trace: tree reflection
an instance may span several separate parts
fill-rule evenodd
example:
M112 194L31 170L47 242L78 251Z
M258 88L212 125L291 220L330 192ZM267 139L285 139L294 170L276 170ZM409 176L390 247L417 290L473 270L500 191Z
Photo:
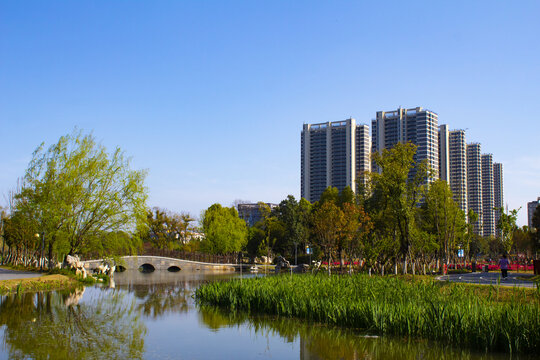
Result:
M80 292L51 292L4 296L0 300L0 324L4 326L4 343L11 359L24 359L28 358L43 359L65 359L69 358L86 359L127 359L139 359L143 357L146 328L139 318L134 299L128 297L122 292L111 292L93 291L94 299L87 303L79 301L82 295Z
M458 349L436 343L415 339L373 337L354 330L332 327L296 319L275 317L246 315L241 313L226 313L214 307L202 306L199 310L199 318L201 323L214 331L224 327L246 326L259 335L268 337L278 335L288 342L292 342L298 338L300 343L300 360L334 360L341 359L346 360L369 359L402 359L406 360L427 359L463 359L478 360L499 359L498 354L490 354L474 352L464 349Z
M133 285L128 288L135 296L138 300L137 309L143 314L148 317L157 318L169 313L184 313L188 311L190 307L190 303L192 292L192 288L181 282L173 285L169 284L139 285Z

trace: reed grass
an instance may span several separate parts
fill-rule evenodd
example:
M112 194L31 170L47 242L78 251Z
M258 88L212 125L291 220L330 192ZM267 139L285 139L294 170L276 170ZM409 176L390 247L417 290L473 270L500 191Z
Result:
M370 277L365 275L345 276L289 276L285 275L219 282L205 284L196 290L195 296L199 304L220 306L233 310L301 318L328 324L355 328L378 334L414 337L446 342L454 345L490 351L503 351L513 353L540 353L540 297L536 291L515 290L509 295L501 297L498 288L483 290L481 297L473 288L458 284L443 284L432 279L406 280L394 277Z

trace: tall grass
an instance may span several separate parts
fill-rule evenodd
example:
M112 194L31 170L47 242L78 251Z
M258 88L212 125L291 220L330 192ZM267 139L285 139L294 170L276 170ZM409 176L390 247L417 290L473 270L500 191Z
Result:
M373 333L417 337L447 342L456 345L485 350L527 353L540 353L540 301L537 293L517 290L508 298L501 300L498 293L480 296L465 286L456 284L444 285L433 280L409 281L394 277L344 276L284 276L253 278L241 281L218 282L206 284L196 289L195 297L201 305L216 305L234 310L302 318L324 323L362 329Z

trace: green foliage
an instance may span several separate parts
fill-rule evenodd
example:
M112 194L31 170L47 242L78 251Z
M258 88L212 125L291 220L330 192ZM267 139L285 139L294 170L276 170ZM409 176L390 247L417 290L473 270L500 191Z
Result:
M397 232L399 241L399 254L404 261L411 250L412 238L420 199L428 174L428 169L425 163L415 164L414 157L417 147L411 143L403 144L398 143L390 150L384 149L382 154L374 153L373 160L380 169L381 173L370 173L371 188L374 194L375 203L379 213L390 228ZM409 174L416 164L416 171L413 178L409 180Z
M518 211L522 208L512 210L508 213L504 213L504 208L499 208L494 209L500 213L497 228L501 230L502 236L502 240L505 251L509 253L512 248L513 244L513 237L514 233L518 228L516 224Z
M346 186L340 193L339 196L339 206L343 208L344 204L355 204L356 202L356 197L353 191L350 186Z
M235 208L222 207L220 204L214 204L202 213L201 222L205 237L201 243L201 251L212 254L225 254L240 251L247 243L247 238L248 234L247 227L244 221L238 217L238 214Z
M179 214L156 207L147 211L147 221L143 230L142 237L145 242L149 242L155 247L161 249L184 249L184 245L190 242L194 229L192 223L194 220L190 214L184 212Z
M334 204L338 204L339 202L339 190L335 187L329 187L325 189L321 195L319 202L319 205L322 205L327 202L333 202Z
M350 276L305 276L281 276L246 279L240 281L218 282L203 285L196 290L195 296L199 304L219 306L233 311L243 311L288 317L295 317L329 324L368 330L385 335L407 336L447 342L455 345L491 351L501 351L532 354L540 352L540 302L537 293L515 290L511 301L501 301L491 296L480 296L463 285L442 283L434 280L422 280L409 282L395 277L371 277L362 275Z
M50 257L53 250L66 249L70 253L83 253L91 251L98 251L104 247L97 239L105 233L124 232L132 234L130 240L136 241L133 236L137 227L145 218L146 189L143 184L147 172L130 170L130 162L118 147L110 155L103 146L97 143L93 136L76 132L62 137L46 151L43 144L37 148L26 172L22 188L17 194L15 212L11 215L23 214L35 224L34 228L44 234Z
M447 182L442 180L436 180L429 185L425 194L420 221L422 230L427 232L419 237L422 241L420 246L415 246L421 250L433 251L439 249L442 258L448 260L451 254L455 253L458 248L463 248L467 254L469 251L470 239L465 236L466 230L465 214L460 209L453 199L453 195Z

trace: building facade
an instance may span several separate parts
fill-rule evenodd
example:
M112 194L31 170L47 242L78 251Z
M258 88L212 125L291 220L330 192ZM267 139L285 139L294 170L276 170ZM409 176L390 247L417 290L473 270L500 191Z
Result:
M480 143L467 144L467 196L468 208L473 210L478 215L478 219L474 226L474 230L477 235L483 236L483 214L482 171L481 148Z
M540 197L538 197L537 200L530 202L527 203L528 219L528 226L531 230L533 227L532 221L533 217L533 216L538 206L540 206ZM537 231L540 231L540 229L537 229Z
M493 163L493 172L494 194L494 207L497 209L503 208L504 206L503 176L503 165L500 163ZM495 210L495 226L496 236L500 238L502 235L500 229L496 228L499 221L501 212L498 210Z
M409 109L399 108L393 111L380 111L376 113L376 119L372 119L372 152L382 152L383 149L390 149L398 143L405 143L410 142L417 146L417 150L414 159L416 163L426 161L432 172L432 177L427 180L430 181L439 177L439 157L438 134L438 115L432 111L419 107ZM411 180L416 174L416 166L408 175ZM374 171L379 171L373 163L372 167Z
M454 200L459 206L461 210L467 213L468 207L467 171L467 147L465 135L465 130L454 130L449 132L449 170L450 174L449 181L450 187L452 191Z
M351 118L341 121L313 124L304 124L301 136L301 196L311 202L318 201L324 190L329 186L336 187L340 191L348 185L356 192L357 178L358 174L370 170L370 147L369 130L367 125L356 125L355 119ZM359 181L364 181L362 177Z
M494 187L493 164L493 158L492 154L482 154L481 158L482 164L482 198L483 220L483 236L495 236L495 226L496 228L495 219Z
M237 207L239 217L245 221L249 227L256 225L254 224L261 220L262 220L262 215L260 210L261 208L261 203L244 203L242 204L238 204ZM272 210L278 206L277 204L269 203L264 203Z
M439 154L439 178L450 184L450 155L449 132L448 125L444 124L439 126L438 138Z

